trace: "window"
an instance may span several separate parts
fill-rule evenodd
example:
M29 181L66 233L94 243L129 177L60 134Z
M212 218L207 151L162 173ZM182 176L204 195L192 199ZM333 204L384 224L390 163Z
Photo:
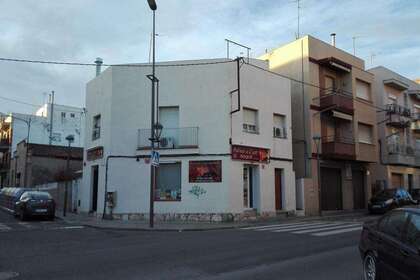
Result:
M73 113L71 113L70 116L71 118L75 118L75 114Z
M61 112L61 118L66 118L66 113L65 112Z
M356 96L359 98L371 101L370 87L370 84L362 81L360 80L356 80Z
M155 193L155 201L181 201L181 163L169 163L171 164L162 163L157 170L157 187Z
M360 143L369 144L373 144L373 130L371 125L368 125L360 123L358 124L359 132L359 141Z
M408 223L407 227L406 240L407 244L417 249L420 249L420 215L415 214L411 214Z
M402 233L404 229L404 227L407 221L408 215L406 212L402 211L395 211L390 214L387 222L383 229L384 232L392 237L397 239L401 239L402 237Z
M97 115L93 117L93 123L92 136L92 140L95 140L100 138L101 122L101 115Z
M286 117L283 115L278 114L274 114L273 117L273 137L278 138L287 138L287 132L286 121Z
M244 132L253 133L258 133L258 111L253 109L245 108L243 110L243 130Z

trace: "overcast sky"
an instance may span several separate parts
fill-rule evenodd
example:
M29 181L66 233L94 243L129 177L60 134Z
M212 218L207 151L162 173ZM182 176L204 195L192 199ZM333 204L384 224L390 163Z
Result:
M41 60L70 61L92 63L98 56L103 58L105 63L128 63L148 61L151 26L151 13L145 0L17 0L0 0L0 57ZM297 4L292 0L157 0L157 60L171 60L224 57L226 53L225 37L252 47L251 56L255 57L269 50L293 40L297 31ZM397 1L375 0L367 1L301 0L301 33L312 35L328 42L330 33L337 32L337 47L352 53L352 37L357 35L356 54L366 60L366 68L383 65L412 79L420 77L420 0ZM85 67L13 63L0 61L0 112L33 112L35 107L16 103L1 98L9 98L33 104L42 104L50 90L55 90L57 103L84 107L85 83L94 77L95 68ZM232 57L240 56L240 50L236 49L231 52Z

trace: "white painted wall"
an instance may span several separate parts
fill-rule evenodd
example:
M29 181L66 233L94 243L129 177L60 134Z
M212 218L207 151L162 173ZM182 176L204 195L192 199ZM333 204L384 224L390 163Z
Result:
M237 88L236 69L236 62L229 63L184 67L157 67L156 76L160 79L159 98L159 106L179 106L179 127L198 127L199 149L162 151L161 161L181 162L182 174L182 198L180 202L155 202L155 213L218 213L225 212L240 213L244 210L243 201L242 167L246 162L232 161L230 157L230 137L235 144L267 148L271 150L271 156L279 159L263 165L259 164L260 205L261 211L274 211L274 168L284 168L284 204L286 210L295 210L295 183L291 160L292 152L290 125L290 83L286 80L246 65L241 66L241 101L243 106L259 109L260 135L253 135L242 132L242 110L231 117L231 97L229 92ZM91 202L91 169L93 165L99 165L99 179L98 212L101 213L103 208L105 171L105 160L108 155L122 155L129 156L149 154L149 151L137 151L138 128L150 128L150 82L145 76L150 73L150 67L110 67L100 75L88 83L86 98L86 130L85 149L104 146L104 159L89 162L84 158L83 185L80 192L81 198L81 211L89 211ZM117 192L117 203L113 213L147 213L149 209L150 166L142 160L128 159L111 159L109 164L108 183L108 190ZM188 183L189 160L216 160L222 160L222 183ZM272 134L273 120L273 113L286 115L289 132L289 139L274 139ZM91 140L92 124L93 116L101 114L101 138L95 141ZM189 192L194 185L198 185L207 192L198 198ZM170 153L194 155L167 158L163 156ZM218 60L198 60L191 63L213 62Z

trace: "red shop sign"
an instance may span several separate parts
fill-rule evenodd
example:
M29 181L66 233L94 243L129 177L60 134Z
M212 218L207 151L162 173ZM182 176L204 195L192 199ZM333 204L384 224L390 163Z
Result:
M231 155L232 159L239 160L249 161L260 162L268 162L269 158L269 149L250 147L246 146L232 145L231 148Z

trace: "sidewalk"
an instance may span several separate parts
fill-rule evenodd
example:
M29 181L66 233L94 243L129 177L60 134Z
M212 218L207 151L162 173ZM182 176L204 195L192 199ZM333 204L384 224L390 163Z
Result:
M124 230L151 231L199 231L220 230L240 228L243 228L251 226L259 226L304 221L331 220L361 221L361 222L378 218L377 216L369 216L362 212L340 213L336 214L336 215L304 217L293 217L274 219L263 221L233 222L217 223L195 222L155 222L154 228L149 228L149 224L148 221L133 220L104 220L83 214L67 213L66 217L63 217L62 213L57 211L56 214L57 218L60 219L69 224L79 225L101 229Z

